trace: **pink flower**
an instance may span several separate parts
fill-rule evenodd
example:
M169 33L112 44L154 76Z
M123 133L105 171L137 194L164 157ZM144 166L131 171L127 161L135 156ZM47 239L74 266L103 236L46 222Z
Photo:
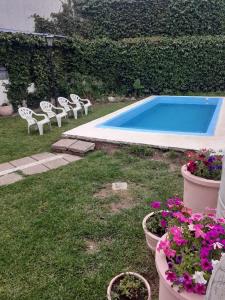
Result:
M169 232L175 236L182 236L182 231L180 227L176 226L172 226L169 230Z
M187 218L180 212L174 212L173 215L173 217L177 218L179 222L180 221L182 223L188 223L189 222L188 218Z
M158 251L166 249L170 247L170 241L166 239L165 240L161 240L159 244L157 251L158 249Z
M203 216L203 214L199 213L196 213L192 214L191 218L193 221L197 221L198 222L202 220Z
M195 233L195 237L198 238L200 237L204 239L206 235L202 230L203 226L202 224L195 224L194 227Z
M150 206L155 209L159 209L161 206L161 202L157 201L155 201L151 203Z
M175 245L181 246L187 244L187 240L183 239L183 238L178 236L174 236L173 241L177 244Z

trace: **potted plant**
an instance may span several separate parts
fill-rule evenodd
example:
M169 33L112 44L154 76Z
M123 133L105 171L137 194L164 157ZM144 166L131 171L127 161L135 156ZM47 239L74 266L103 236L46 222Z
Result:
M192 215L188 217L181 212L177 212L176 217L171 220L166 235L164 235L158 244L156 254L156 266L160 279L159 300L204 300L209 280L213 270L225 253L225 219L216 219L215 215L211 214L205 215L198 213Z
M3 103L0 107L0 115L3 116L9 116L13 114L13 108L11 104Z
M177 197L169 198L166 202L166 208L162 210L162 203L159 201L155 201L150 204L151 208L152 208L156 211L154 211L150 213L143 219L142 226L145 234L147 246L148 246L150 250L154 251L156 250L156 246L160 239L166 232L168 224L168 220L172 218L173 218L173 213L179 211L184 210L185 209L183 203L181 199Z
M143 277L137 273L131 272L126 272L118 275L112 279L108 287L107 292L107 299L110 300L150 300L151 298L151 290L149 284L144 277Z
M182 167L181 172L184 179L184 194L183 198L185 207L189 207L195 212L204 212L205 208L207 207L215 209L217 207L218 193L220 185L221 176L222 170L222 163L223 153L221 152L216 153L215 151L211 150L203 150L196 152L187 152L188 160L187 164Z

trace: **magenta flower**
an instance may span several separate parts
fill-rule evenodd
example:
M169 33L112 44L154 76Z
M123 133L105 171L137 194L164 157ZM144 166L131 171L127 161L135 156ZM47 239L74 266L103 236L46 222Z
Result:
M161 202L157 201L155 201L151 203L150 206L155 209L159 209L161 206Z
M167 222L165 220L161 220L161 222L160 222L162 227L165 228L167 227Z
M171 282L172 282L176 281L177 277L175 273L171 271L168 271L166 274L166 279L170 281Z
M206 293L206 285L202 284L196 284L194 288L194 292L197 294L201 295L205 295Z
M194 286L192 280L186 280L184 283L184 288L187 292L191 292L190 293L194 291Z
M201 262L201 266L204 271L211 271L213 269L212 264L208 259L202 259Z

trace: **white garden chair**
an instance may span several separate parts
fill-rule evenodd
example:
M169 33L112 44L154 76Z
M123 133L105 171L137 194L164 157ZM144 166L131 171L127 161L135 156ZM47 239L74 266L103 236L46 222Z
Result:
M28 125L28 134L30 134L30 127L32 126L36 126L34 127L38 128L40 135L43 135L43 126L48 123L51 130L51 126L50 119L44 114L38 114L31 110L31 109L24 107L20 107L18 111L21 118L25 119L27 121ZM45 117L43 119L39 121L34 117L33 116L41 117Z
M44 112L48 115L49 119L51 119L55 118L57 122L59 128L60 126L61 128L62 118L67 118L67 113L64 109L64 108L55 107L52 103L46 101L42 101L41 103L40 101L40 106L43 112ZM62 111L59 113L57 113L57 109L58 110Z
M77 107L83 107L84 111L85 111L85 115L88 115L88 111L90 107L91 109L92 105L92 104L89 99L81 99L78 95L74 94L70 94L70 97L73 103L77 105Z
M81 111L82 113L82 107L77 107L77 105L73 106L71 104L75 105L74 104L74 103L69 101L69 100L63 97L59 97L58 100L59 105L63 107L68 114L71 112L73 112L75 120L76 119L78 118L78 112Z

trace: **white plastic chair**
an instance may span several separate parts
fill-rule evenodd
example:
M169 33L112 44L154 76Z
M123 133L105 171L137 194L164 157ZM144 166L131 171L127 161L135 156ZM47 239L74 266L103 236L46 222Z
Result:
M69 101L69 100L64 97L59 97L58 100L59 105L63 107L68 114L71 112L73 112L75 120L76 119L78 118L78 112L81 111L82 113L82 107L77 107L77 105L75 105L75 107L70 104L73 104L74 106L74 103Z
M40 102L40 106L43 112L44 112L48 115L49 119L56 118L56 120L59 128L60 126L61 128L62 118L67 118L67 114L64 108L55 107L54 105L49 102L45 101L41 101L43 102ZM60 113L56 113L57 109L58 110L62 111Z
M20 107L18 111L21 118L25 119L27 121L28 125L28 134L30 134L30 127L33 126L37 127L39 131L40 135L43 135L43 126L48 123L51 130L51 124L49 118L44 114L38 114L36 113L30 109L25 107ZM33 115L39 117L43 117L45 118L39 121L35 118L34 119Z
M80 104L80 107L84 107L83 108L85 112L85 115L88 115L88 111L90 107L91 109L92 105L92 104L89 99L81 99L78 95L74 94L70 94L70 97L73 103L77 105L78 108Z

